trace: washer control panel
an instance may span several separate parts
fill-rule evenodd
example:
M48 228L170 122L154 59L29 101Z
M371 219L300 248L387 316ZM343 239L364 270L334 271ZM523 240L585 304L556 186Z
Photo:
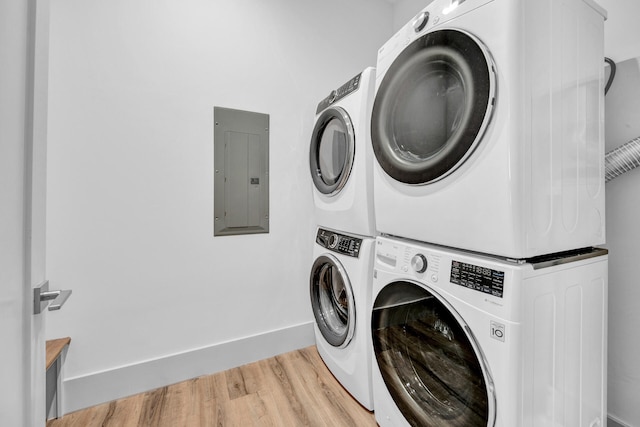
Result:
M328 96L319 103L317 107L316 114L320 113L322 111L334 103L345 97L353 92L357 91L360 86L361 73L360 73L341 86L337 89L332 91Z
M501 271L453 260L452 259L450 281L452 283L501 298L503 295L505 273Z
M357 258L359 257L360 248L362 243L362 239L319 228L316 237L316 243L325 248L337 253Z

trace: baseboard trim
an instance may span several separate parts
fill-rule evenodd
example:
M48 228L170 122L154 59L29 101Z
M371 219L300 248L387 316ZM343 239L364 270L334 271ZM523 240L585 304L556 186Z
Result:
M64 405L62 410L64 414L186 380L232 368L315 344L313 321L253 336L214 345L110 370L67 379L63 383Z
M607 426L610 427L632 427L628 424L627 424L613 416L609 414L608 417L607 422Z

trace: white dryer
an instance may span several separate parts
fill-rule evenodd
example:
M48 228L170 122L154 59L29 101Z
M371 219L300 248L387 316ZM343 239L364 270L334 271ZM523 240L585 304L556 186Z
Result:
M376 419L380 426L513 427L564 426L604 426L606 422L607 252L601 248L577 251L562 258L539 258L527 263L519 263L425 244L379 237L375 249L372 316L373 364L373 393Z
M316 344L319 354L331 372L347 391L367 409L372 410L373 404L371 382L371 342L370 325L371 285L374 239L343 234L319 228L317 232L314 248L314 260L310 275L310 288L311 304L316 323L315 328Z
M317 105L315 124L310 143L310 170L313 182L313 193L316 221L319 226L366 236L373 236L375 232L373 205L373 155L370 140L370 118L375 78L375 68L370 67L333 91Z
M495 255L522 258L601 244L605 241L603 73L603 32L605 11L591 0L435 0L392 38L378 51L375 101L372 109L371 136L376 162L374 170L374 199L378 232Z

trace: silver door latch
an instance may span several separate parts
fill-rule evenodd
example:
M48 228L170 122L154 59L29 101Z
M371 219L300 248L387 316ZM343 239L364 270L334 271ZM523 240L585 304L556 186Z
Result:
M39 314L48 306L49 311L59 310L61 308L72 293L72 290L59 290L49 291L49 281L47 280L34 288L34 314Z

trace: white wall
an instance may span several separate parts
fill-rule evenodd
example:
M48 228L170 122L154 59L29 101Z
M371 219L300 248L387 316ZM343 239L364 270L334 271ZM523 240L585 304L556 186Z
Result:
M391 5L381 0L328 1L190 0L57 0L51 6L48 225L48 272L53 288L73 288L73 294L61 311L49 315L48 337L72 336L72 342L65 364L66 376L70 381L234 340L312 323L308 298L308 281L313 233L311 186L308 169L308 145L316 104L333 89L369 65L375 65L377 48L391 35ZM242 109L270 114L270 234L213 238L213 106ZM71 401L66 408L78 408Z
M640 328L640 288L638 281L637 263L640 258L640 228L637 223L640 216L640 169L635 169L607 183L607 246L610 250L609 273L609 366L608 374L609 411L612 416L633 426L640 426L640 365L637 358L640 353L640 343L638 332ZM640 135L640 58L618 62L616 77L606 98L606 149L609 151Z
M637 265L640 258L640 228L637 223L640 216L640 170L636 169L607 183L607 246L610 250L609 275L609 359L608 382L608 409L611 418L623 425L640 426L640 365L637 358L640 353L640 343L638 332L640 328L640 287L638 281ZM600 4L608 10L608 19L605 24L605 55L619 63L617 75L606 98L606 151L611 150L640 135L640 60L635 58L640 56L640 27L637 23L637 18L640 14L640 3L635 0L599 0Z
M596 0L598 4L605 8L608 12L608 18L605 24L605 55L616 61L621 61L635 57L640 54L640 27L638 24L638 14L640 11L640 3L635 0Z

